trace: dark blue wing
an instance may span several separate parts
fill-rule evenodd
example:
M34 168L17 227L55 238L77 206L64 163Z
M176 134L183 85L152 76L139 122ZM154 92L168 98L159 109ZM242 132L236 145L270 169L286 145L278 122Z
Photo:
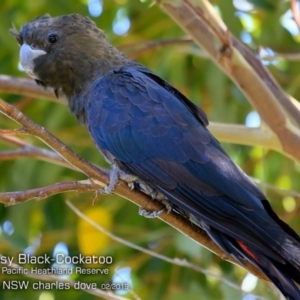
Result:
M295 240L286 234L285 228L266 211L263 203L265 197L246 175L230 160L217 141L207 130L205 114L193 105L180 93L155 75L133 68L120 68L109 73L97 81L90 92L87 110L88 123L91 134L99 148L112 154L130 173L134 174L162 193L181 209L190 213L198 220L203 222L208 233L224 250L232 254L235 250L239 256L243 249L232 241L237 240L282 264L287 257L300 268L299 249ZM294 232L287 228L288 233L297 238Z

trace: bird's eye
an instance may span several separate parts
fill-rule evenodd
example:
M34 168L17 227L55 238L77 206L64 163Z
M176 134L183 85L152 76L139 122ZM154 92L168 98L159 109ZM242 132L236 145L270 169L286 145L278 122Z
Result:
M49 43L53 44L56 43L58 38L57 39L57 34L53 33L51 33L49 34L47 39Z

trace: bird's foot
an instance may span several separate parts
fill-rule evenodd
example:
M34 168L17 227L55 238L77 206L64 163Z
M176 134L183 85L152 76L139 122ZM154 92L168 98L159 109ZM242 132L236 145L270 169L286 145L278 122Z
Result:
M165 208L161 209L163 210L155 211L150 211L141 207L139 207L139 215L140 215L147 218L155 218L159 216L159 215L165 211Z
M137 177L133 175L125 173L125 172L119 169L119 178L127 183L127 184L131 191L132 190L135 188L135 182L137 179Z
M109 183L104 189L100 189L100 193L103 194L110 194L114 191L115 187L119 180L120 179L126 181L131 190L135 189L134 188L134 181L136 180L136 176L131 175L126 173L122 170L116 165L113 165L113 167L110 173L110 178Z
M140 215L147 218L155 218L159 216L162 213L166 211L167 214L171 212L172 208L172 205L168 200L164 199L160 201L166 206L164 208L158 211L150 211L141 207L139 207L139 215Z
M134 182L129 182L128 184L128 188L129 187L131 191L134 190L135 186Z
M167 212L168 215L172 210L173 206L172 208L172 203L167 200L168 199L164 199L160 201L165 205L165 209Z
M148 195L153 199L157 199L159 193L154 189L150 186L145 184L141 181L139 181L139 189L144 193L147 195Z
M114 167L110 172L109 180L109 184L104 188L99 190L101 194L111 194L115 188L115 186L117 183L119 179L119 173L118 169Z
M140 180L138 180L138 189L144 193L149 196L154 200L154 199L160 201L167 206L167 203L169 203L164 195L158 191L154 188Z

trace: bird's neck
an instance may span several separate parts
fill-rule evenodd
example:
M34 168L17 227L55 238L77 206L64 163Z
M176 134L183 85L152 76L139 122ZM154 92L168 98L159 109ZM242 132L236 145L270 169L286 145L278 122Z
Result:
M109 48L105 48L106 53L100 53L97 57L97 54L88 56L80 62L75 64L74 65L72 77L66 85L61 87L61 94L67 98L71 112L76 116L80 123L85 123L86 116L85 107L87 100L87 96L91 87L95 81L104 76L111 71L119 67L128 66L139 65L138 63L131 60L115 48L111 46Z

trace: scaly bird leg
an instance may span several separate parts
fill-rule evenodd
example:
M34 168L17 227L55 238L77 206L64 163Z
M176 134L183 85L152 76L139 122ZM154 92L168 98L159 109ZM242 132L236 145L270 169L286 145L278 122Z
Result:
M108 186L107 185L104 189L100 189L100 193L103 194L109 194L113 192L115 187L119 180L120 179L126 181L131 190L134 188L134 181L137 179L136 176L129 174L126 173L122 170L115 164L111 165L113 166L111 171L110 174L110 178Z
M148 195L153 199L155 199L163 203L166 207L161 210L157 211L150 211L143 208L139 206L139 215L143 216L147 218L155 218L159 216L163 212L166 210L168 214L172 210L172 206L168 200L160 193L158 192L150 186L137 179L137 177L133 175L125 173L124 171L119 168L117 164L112 164L112 169L110 173L110 177L109 184L105 188L100 190L101 194L108 194L112 193L119 179L125 180L132 191L135 187L135 183L138 183L139 189L143 192Z
M140 215L147 218L155 218L159 216L159 215L165 211L165 208L162 209L158 211L150 211L141 207L139 207L139 215Z
M159 216L162 212L167 211L168 214L172 209L172 205L167 199L165 196L158 192L150 186L148 185L146 185L141 182L139 182L139 186L141 190L142 191L148 195L152 197L152 199L158 200L159 201L166 206L162 209L158 211L150 211L144 208L140 207L139 208L139 215L140 215L147 218L155 218Z

